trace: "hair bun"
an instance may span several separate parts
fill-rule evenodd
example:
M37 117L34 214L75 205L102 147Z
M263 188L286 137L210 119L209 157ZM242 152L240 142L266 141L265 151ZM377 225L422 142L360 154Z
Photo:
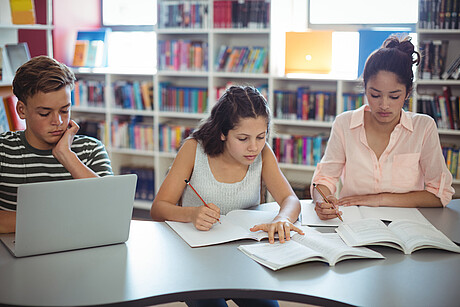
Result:
M416 50L415 52L415 47L412 43L411 41L411 37L407 35L407 36L401 38L396 35L393 34L385 40L383 44L382 43L382 48L389 48L389 49L393 48L397 49L411 57L412 61L412 64L414 64L418 65L420 62L420 55ZM414 57L415 54L415 59Z

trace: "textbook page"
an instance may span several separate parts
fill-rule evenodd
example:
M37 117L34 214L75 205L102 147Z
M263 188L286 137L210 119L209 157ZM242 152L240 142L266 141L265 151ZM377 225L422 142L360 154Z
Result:
M423 222L423 223L430 224L430 223L417 208L380 207L358 206L348 206L350 207L339 206L339 210L343 212L342 218L345 223L351 222L362 219L371 218L375 218L386 221L394 221L400 219L405 219ZM315 226L338 226L343 224L338 218L327 220L321 220L316 213L313 202L310 200L302 200L301 203L302 209L301 214L302 220L301 218L302 225Z
M263 265L273 270L278 270L282 268L301 263L313 261L320 261L328 263L332 267L338 262L343 260L355 258L372 258L383 259L384 257L380 254L367 248L359 247L348 247L337 234L330 233L326 234L316 233L308 233L304 236L295 234L290 241L283 243L276 242L272 244L267 243L246 245L240 245L238 248L249 257Z
M301 224L309 226L338 226L343 223L337 218L332 219L328 220L321 220L314 209L315 206L312 200L301 200ZM348 222L362 219L361 213L358 206L343 207L341 206L338 210L343 212L342 219Z
M345 242L350 246L378 245L389 246L401 250L406 254L410 254L414 251L426 248L436 248L450 251L460 253L460 247L455 244L442 233L432 225L417 221L407 220L398 220L391 223L387 227L380 219L364 219L362 220L344 224L338 227L336 231Z
M363 218L377 218L381 220L388 221L393 221L401 219L404 219L418 221L427 224L431 224L423 215L417 208L410 208L388 207L377 207L359 206L359 209Z
M241 210L234 210L225 215L221 215L220 220L221 223L217 223L208 231L203 231L196 229L193 223L184 223L180 222L166 221L167 224L192 247L196 247L205 246L223 243L241 239L253 239L259 241L264 238L268 238L268 234L262 231L252 232L249 229L258 224L268 223L271 222L278 213L277 211L242 210Z
M431 224L429 224L404 220L400 220L392 222L387 227L400 238L401 238L404 243L408 253L426 248L434 248L443 249L454 252L460 253L460 247L458 246L439 230Z

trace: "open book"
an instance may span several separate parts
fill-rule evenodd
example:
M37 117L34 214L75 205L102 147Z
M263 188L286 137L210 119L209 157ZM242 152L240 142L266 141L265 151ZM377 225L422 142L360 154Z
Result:
M347 223L363 219L371 218L375 218L386 221L392 221L400 219L405 219L417 221L424 223L430 224L428 220L423 216L417 208L382 207L356 206L350 206L348 207L340 206L339 210L343 212L342 217L345 223ZM338 226L344 224L337 218L326 220L321 220L314 209L314 204L312 200L301 200L301 221L302 225L315 226Z
M328 263L333 267L337 262L348 259L361 258L366 258L385 259L381 254L370 249L361 247L348 247L336 233L307 233L303 235L294 234L291 240L282 244L278 242L271 244L267 243L246 245L240 245L238 248L249 257L272 270L276 270L301 263L313 261L320 261Z
M365 219L352 222L345 223L337 228L336 231L345 242L350 246L378 245L389 246L401 250L406 254L410 254L417 250L428 248L433 248L442 249L458 253L460 253L460 248L446 236L432 225L415 221L407 220L399 220L391 222L387 227L380 219Z
M221 215L220 220L221 224L217 223L208 231L201 231L195 228L194 223L186 223L170 221L166 221L167 224L192 247L197 247L218 244L243 239L252 239L260 241L261 240L268 237L268 233L262 231L252 232L249 229L256 225L270 222L275 218L278 213L277 211L242 210L234 210L225 215ZM299 226L298 222L295 226Z

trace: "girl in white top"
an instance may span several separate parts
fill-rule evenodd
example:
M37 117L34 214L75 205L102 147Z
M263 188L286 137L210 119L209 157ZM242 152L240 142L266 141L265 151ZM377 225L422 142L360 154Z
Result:
M151 216L156 221L168 220L193 223L198 230L208 231L218 220L220 215L236 209L242 209L259 204L262 180L280 207L279 213L271 223L256 225L250 231L268 231L270 244L274 242L274 234L278 233L280 243L290 239L290 231L303 232L293 224L297 219L301 210L300 203L288 182L280 170L273 152L266 142L270 119L270 114L266 99L255 88L248 86L231 86L222 96L212 110L211 114L184 143L178 153L167 176L154 199L151 209ZM189 180L192 185L206 202L208 206L204 206L202 202L186 184L185 179Z

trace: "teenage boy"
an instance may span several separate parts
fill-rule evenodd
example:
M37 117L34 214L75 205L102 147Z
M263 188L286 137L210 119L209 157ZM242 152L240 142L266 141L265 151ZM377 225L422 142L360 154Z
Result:
M24 119L26 123L26 130L14 132L9 131L0 134L0 233L15 232L16 216L17 188L20 184L39 182L96 177L109 175L113 175L109 157L103 145L99 140L86 136L76 135L79 128L76 122L70 119L71 99L71 92L74 87L75 75L67 66L47 56L37 56L18 68L13 81L13 92L18 98L16 110L20 118Z

